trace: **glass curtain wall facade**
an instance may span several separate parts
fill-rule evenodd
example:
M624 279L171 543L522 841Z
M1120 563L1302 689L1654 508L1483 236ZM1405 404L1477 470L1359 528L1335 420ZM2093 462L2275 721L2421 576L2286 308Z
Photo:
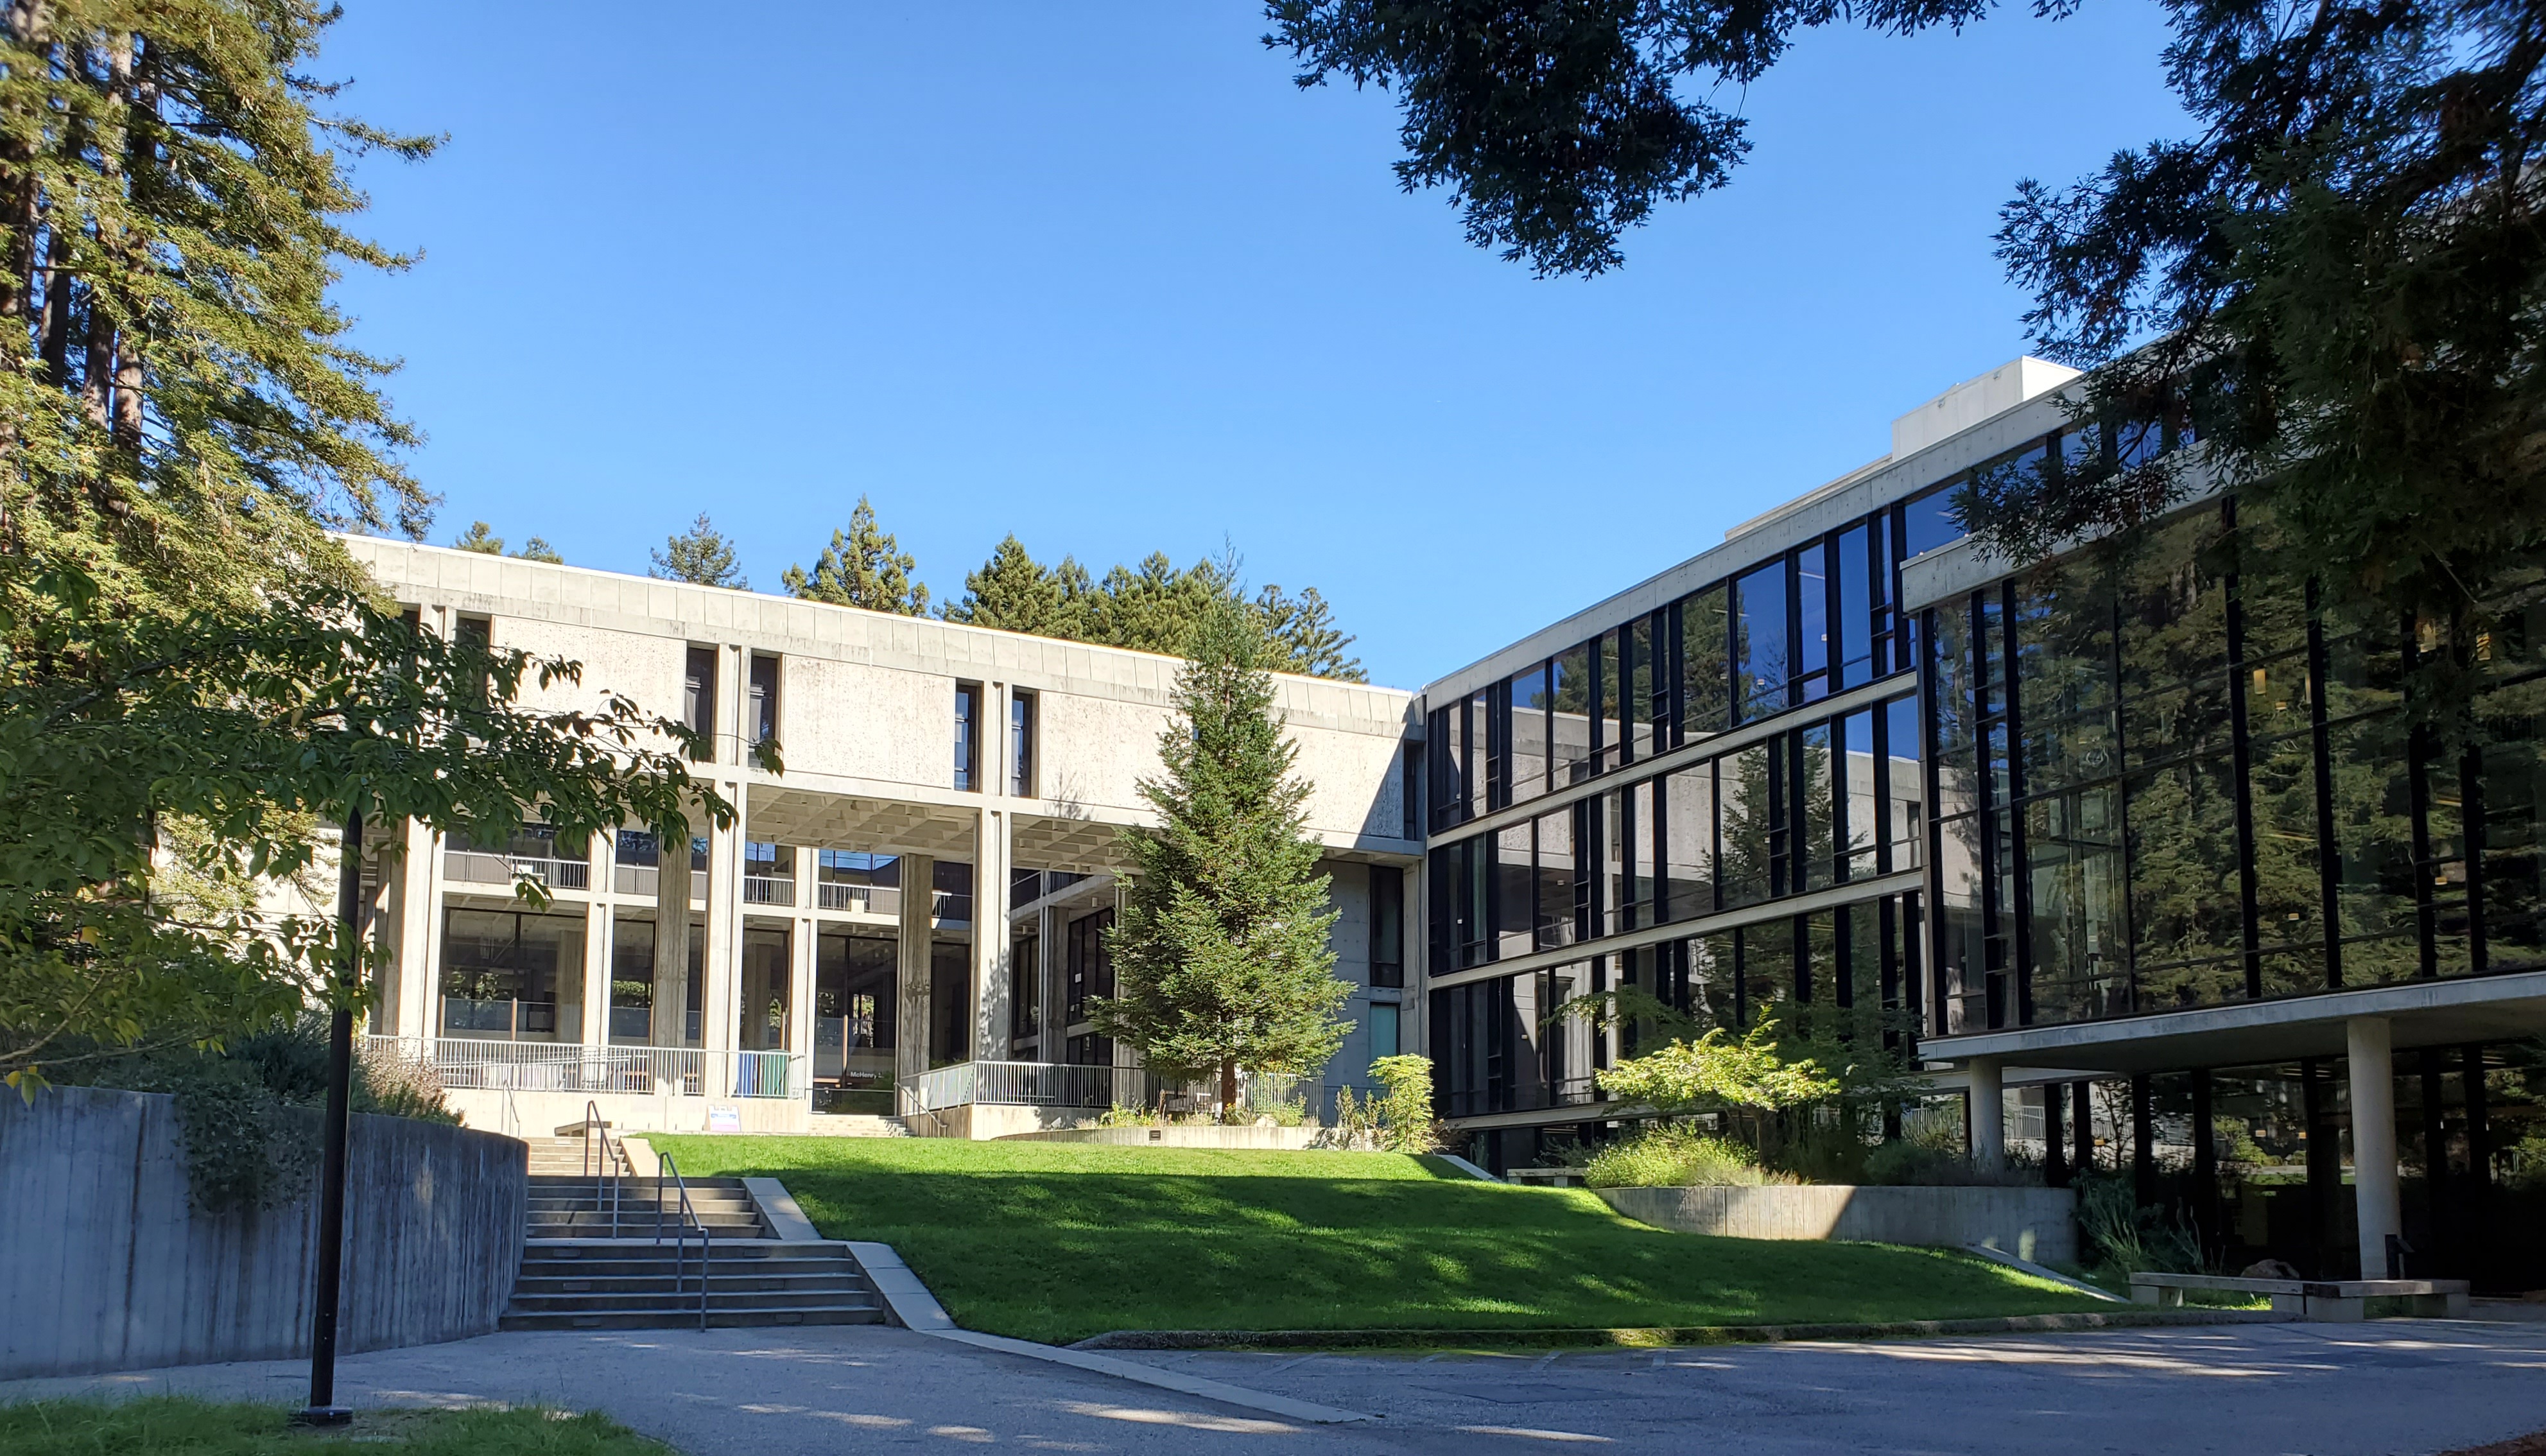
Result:
M1639 1045L1635 1023L1595 1035L1578 999L1633 988L1709 1022L1745 1027L1779 1001L1822 1002L1897 1042L1916 1018L1900 1012L1922 984L1919 895L1894 881L1857 900L1792 915L1761 915L1762 907L1804 896L1845 899L1849 889L1917 868L1927 839L1915 681L1916 624L1898 613L1900 564L1962 534L1935 493L1878 510L1738 570L1430 713L1426 742L1429 1032L1443 1116L1464 1117L1595 1102L1594 1072ZM1476 974L1517 960L1511 975Z
M2497 605L2499 628L2473 642L2447 643L2427 625L2357 621L2322 605L2306 584L2253 568L2273 548L2272 524L2225 499L2183 513L2127 546L2099 547L1931 609L1926 615L1936 903L1928 1031L1943 1034L2085 1020L2546 965L2546 851L2538 831L2546 788L2546 579ZM2454 751L2405 724L2401 674L2427 653L2454 653L2478 674L2474 742Z

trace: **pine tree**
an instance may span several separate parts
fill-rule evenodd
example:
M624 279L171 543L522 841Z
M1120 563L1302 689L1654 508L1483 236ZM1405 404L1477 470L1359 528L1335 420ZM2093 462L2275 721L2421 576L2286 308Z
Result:
M1199 618L1176 685L1177 720L1158 739L1163 775L1142 781L1138 791L1158 815L1157 827L1125 830L1123 846L1136 865L1122 918L1108 940L1120 993L1091 1007L1096 1028L1138 1050L1148 1067L1170 1076L1218 1075L1224 1108L1235 1104L1237 1071L1313 1073L1335 1053L1347 1028L1335 1017L1351 988L1333 976L1327 876L1317 873L1320 847L1303 831L1310 785L1295 772L1298 751L1277 709L1266 639L1246 605L1224 593Z
M782 578L787 591L798 598L908 616L925 616L929 594L926 587L909 579L916 558L899 551L895 537L880 530L870 500L862 494L846 532L836 530L809 576L800 567L791 565Z
M1056 567L1042 566L1012 534L1003 539L983 566L966 575L964 597L942 608L943 620L992 629L1073 640L1085 640L1094 586L1085 569L1068 557Z
M715 529L708 514L701 512L688 532L671 535L662 550L651 552L651 576L703 585L748 590L748 580L738 571L735 552L729 540Z
M468 530L453 541L452 546L461 551L499 556L504 554L505 540L492 534L489 523L480 520L472 522Z
M542 537L533 536L526 543L521 551L517 554L520 558L553 564L562 564L564 559L561 554Z
M1090 640L1111 645L1158 653L1181 653L1205 620L1231 595L1235 579L1234 562L1206 558L1180 571L1163 553L1152 553L1136 569L1116 564L1102 581L1090 626ZM1267 665L1282 671L1280 661Z
M1253 603L1269 641L1282 660L1278 670L1344 681L1367 682L1367 675L1357 658L1346 655L1344 648L1357 639L1333 626L1330 606L1315 588L1307 588L1297 598L1284 595L1278 585L1266 585Z

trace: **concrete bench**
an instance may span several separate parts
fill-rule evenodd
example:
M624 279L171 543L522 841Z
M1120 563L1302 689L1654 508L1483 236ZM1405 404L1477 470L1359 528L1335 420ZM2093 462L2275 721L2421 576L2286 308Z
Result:
M2466 1318L2469 1312L2469 1282L2462 1280L2394 1279L2334 1281L2268 1279L2135 1271L2128 1276L2133 1302L2167 1307L2181 1306L2185 1292L2191 1290L2261 1295L2269 1297L2273 1311L2307 1321L2357 1322L2366 1318L2366 1301L2373 1298L2410 1299L2414 1316L2427 1318Z
M1506 1181L1524 1186L1577 1186L1583 1182L1584 1170L1577 1167L1523 1167L1510 1169L1506 1175Z

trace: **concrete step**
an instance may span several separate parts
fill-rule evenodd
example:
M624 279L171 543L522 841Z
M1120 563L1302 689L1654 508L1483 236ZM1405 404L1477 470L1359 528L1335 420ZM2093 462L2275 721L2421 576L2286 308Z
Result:
M556 1273L524 1272L516 1281L514 1299L674 1294L685 1288L695 1293L698 1275L695 1258L677 1276L669 1263L654 1272L606 1274L569 1268ZM714 1290L784 1293L867 1291L865 1280L854 1269L830 1262L799 1272L769 1274L747 1266L727 1267L720 1262L709 1271Z
M696 1328L698 1317L694 1303L687 1312L606 1309L504 1314L499 1321L500 1330L559 1329L636 1329ZM711 1328L756 1328L788 1326L883 1324L886 1320L882 1309L869 1305L838 1305L821 1307L710 1310L706 1324Z
M641 1242L623 1255L594 1254L581 1257L550 1258L534 1253L526 1256L520 1268L520 1278L546 1277L587 1279L608 1277L667 1275L677 1264L695 1270L701 1258L699 1242L693 1237L679 1252L669 1240L659 1245ZM837 1254L769 1257L746 1254L734 1257L728 1250L728 1240L713 1242L708 1253L712 1269L720 1276L774 1278L810 1274L821 1275L844 1267L854 1274L854 1267Z
M634 1220L624 1214L615 1221L605 1213L572 1215L533 1216L526 1225L526 1238L537 1240L579 1237L592 1238L652 1238L656 1224L651 1216ZM696 1231L703 1227L720 1241L765 1238L766 1232L756 1219L745 1217L721 1217L709 1216L688 1225L695 1242ZM674 1221L665 1219L661 1228L666 1240L671 1239Z
M662 1243L656 1245L651 1233L616 1238L584 1236L564 1239L532 1240L526 1244L525 1259L608 1259L646 1256L646 1251L659 1246L668 1252L671 1242L668 1228ZM714 1244L718 1259L785 1259L840 1257L846 1254L845 1241L784 1241L772 1239L729 1239L719 1237Z
M547 1295L515 1294L506 1313L533 1314L605 1308L624 1311L696 1311L700 1302L695 1276L685 1291L614 1292L597 1296L589 1292ZM761 1290L723 1290L712 1278L707 1298L710 1314L722 1310L878 1307L873 1294L862 1289Z

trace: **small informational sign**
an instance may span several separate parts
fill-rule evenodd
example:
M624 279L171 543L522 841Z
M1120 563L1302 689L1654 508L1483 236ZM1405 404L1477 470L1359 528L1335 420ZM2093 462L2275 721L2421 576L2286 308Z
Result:
M708 1126L711 1133L738 1133L740 1129L739 1106L727 1104L711 1104L709 1109Z

